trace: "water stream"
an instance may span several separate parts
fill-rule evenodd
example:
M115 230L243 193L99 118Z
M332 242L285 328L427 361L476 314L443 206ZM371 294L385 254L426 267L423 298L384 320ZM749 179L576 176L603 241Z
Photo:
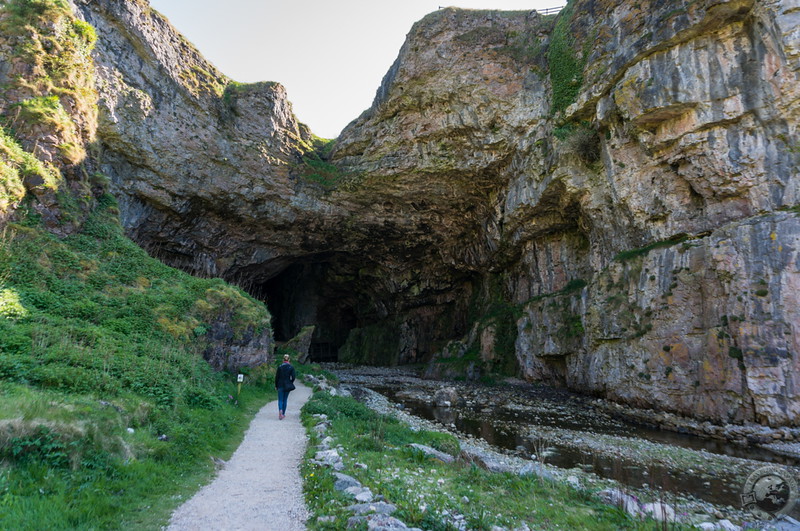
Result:
M476 391L473 396L484 396L486 400L453 407L439 407L419 394L410 393L408 383L385 382L365 385L418 416L454 427L462 433L481 438L493 445L529 457L540 453L546 463L565 469L579 467L589 472L635 487L647 486L682 495L688 494L714 504L741 507L741 493L744 482L740 469L732 467L730 472L718 470L712 473L653 462L645 464L628 459L623 448L615 455L594 451L591 445L561 444L549 437L544 452L542 441L531 435L541 428L567 430L588 441L598 434L628 437L698 452L702 459L723 456L752 461L751 469L758 468L759 462L799 467L800 460L781 456L768 451L632 423L618 418L614 418L592 406L590 399L564 390L537 386L520 385L500 400L494 400L491 387Z

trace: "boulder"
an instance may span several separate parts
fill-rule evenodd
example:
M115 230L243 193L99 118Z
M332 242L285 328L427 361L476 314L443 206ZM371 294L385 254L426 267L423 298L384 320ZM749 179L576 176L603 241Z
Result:
M515 468L502 460L497 454L491 453L477 446L466 444L462 444L460 456L460 459L468 463L474 464L491 472L502 473L506 472L511 473L515 473Z
M460 397L457 391L454 387L444 387L436 391L433 397L433 401L436 406L443 407L449 407L457 405Z
M436 459L445 463L450 463L454 462L455 458L448 454L440 451L428 446L416 443L413 443L408 446L413 448L423 453L427 456Z
M332 449L328 450L324 450L316 452L314 460L317 463L324 466L329 466L337 470L343 469L343 463L341 457L336 449Z
M644 514L660 522L674 522L676 519L676 514L674 509L669 505L663 502L656 502L652 503L647 503L642 506L641 509Z
M388 515L390 515L398 509L392 504L381 501L370 503L361 503L348 506L347 509L358 515L362 515L370 513L374 513Z
M521 468L518 473L520 476L533 475L545 480L554 481L558 478L546 469L542 464L532 462L528 463Z
M641 515L642 513L641 507L637 498L617 488L612 488L601 491L598 495L605 503L618 507L632 516L637 517Z
M342 473L336 472L334 474L336 480L334 484L334 489L338 491L345 491L352 487L361 487L361 483L353 477Z
M360 484L346 488L342 491L352 496L359 502L364 503L368 503L373 500L374 496L370 489L362 486Z
M303 327L299 333L283 345L283 349L294 352L296 356L296 361L300 364L306 364L309 360L309 351L312 339L315 329L315 325L312 325Z
M732 523L729 519L724 519L717 522L717 529L723 531L742 531L742 527Z

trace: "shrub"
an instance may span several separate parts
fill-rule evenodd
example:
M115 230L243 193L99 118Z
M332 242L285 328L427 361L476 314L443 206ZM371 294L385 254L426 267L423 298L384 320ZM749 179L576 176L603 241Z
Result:
M574 133L569 138L568 144L571 151L577 155L585 164L592 164L600 159L600 138L596 130L585 127L581 127L576 129Z
M52 467L61 468L65 467L69 464L68 445L46 426L38 426L33 433L10 438L7 442L0 455L20 463L35 461L40 462Z

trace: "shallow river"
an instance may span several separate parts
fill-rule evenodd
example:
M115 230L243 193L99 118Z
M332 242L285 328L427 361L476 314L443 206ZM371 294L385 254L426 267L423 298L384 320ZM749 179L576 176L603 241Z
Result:
M765 450L636 424L612 417L595 406L592 399L560 389L524 384L497 387L425 381L410 377L361 378L356 370L340 372L343 382L360 384L384 395L410 412L482 439L493 445L527 457L533 455L547 463L565 469L578 468L635 487L651 487L682 495L688 495L718 505L740 508L742 489L748 472L766 463L800 468L800 460L784 457ZM636 441L650 441L646 448L665 448L664 452L690 456L691 465L685 465L679 460L648 460L630 456L625 448L609 448L617 436ZM434 406L432 396L439 387L456 385L459 393L468 399L453 407ZM682 448L688 451L671 453L670 449ZM546 433L543 438L536 433Z

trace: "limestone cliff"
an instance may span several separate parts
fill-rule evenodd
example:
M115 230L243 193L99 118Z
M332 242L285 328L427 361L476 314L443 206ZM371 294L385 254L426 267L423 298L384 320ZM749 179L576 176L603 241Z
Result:
M574 0L556 17L534 13L442 9L415 24L370 108L348 126L330 151L296 120L280 84L237 85L220 74L159 15L140 0L83 1L76 8L99 33L94 55L100 104L98 129L103 172L111 177L128 232L155 256L196 273L221 275L266 298L276 316L275 330L287 340L305 325L316 324L312 353L339 353L340 358L377 364L435 360L431 371L469 368L472 375L489 370L512 372L630 403L720 421L755 421L774 425L795 424L800 413L800 227L799 124L800 8L795 0L701 0L689 2Z
M491 208L475 238L482 250L469 253L470 243L462 242L460 262L497 277L498 289L491 294L517 306L501 318L517 317L514 351L523 374L635 404L718 420L793 424L800 414L797 271L798 213L769 213L798 205L798 36L798 9L790 2L625 3L588 1L571 3L554 22L528 13L483 13L443 10L419 22L380 90L374 106L342 134L335 155L343 165L391 178L411 172L435 174L439 182L476 171L492 190L486 197ZM464 357L471 348L484 363L496 355L502 321L492 317L443 357Z

